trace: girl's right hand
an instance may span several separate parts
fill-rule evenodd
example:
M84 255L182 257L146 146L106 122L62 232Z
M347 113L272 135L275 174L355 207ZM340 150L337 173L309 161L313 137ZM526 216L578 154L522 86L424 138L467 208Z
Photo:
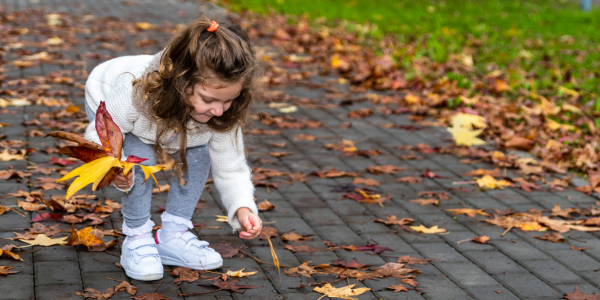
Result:
M133 172L129 172L126 177L125 174L124 176L122 169L116 176L114 180L114 184L119 188L125 190L129 189L132 186L133 182Z

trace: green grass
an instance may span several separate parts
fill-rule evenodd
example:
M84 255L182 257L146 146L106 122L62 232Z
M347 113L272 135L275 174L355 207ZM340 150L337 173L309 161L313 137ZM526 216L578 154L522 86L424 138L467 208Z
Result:
M504 70L509 70L507 78L513 88L523 88L549 96L556 94L559 85L580 91L582 95L580 104L597 100L600 90L600 7L588 12L580 11L578 0L449 0L445 1L385 0L362 1L350 0L223 0L219 3L234 11L249 10L267 14L270 10L293 15L306 15L313 21L325 21L345 20L368 25L367 34L377 39L386 34L394 34L400 46L394 56L403 65L406 72L410 74L410 65L414 58L423 57L442 62L447 60L451 55L463 53L465 47L476 41L483 42L483 47L469 47L475 50L472 54L477 69L484 73L489 63L494 63ZM456 73L448 76L462 76ZM415 47L402 47L409 44ZM466 78L463 84L469 84Z

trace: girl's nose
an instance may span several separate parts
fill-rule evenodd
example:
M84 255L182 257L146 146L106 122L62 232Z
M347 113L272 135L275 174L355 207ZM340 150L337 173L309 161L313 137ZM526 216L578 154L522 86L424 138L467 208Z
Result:
M223 114L223 105L221 104L217 104L216 107L215 107L211 110L211 114L214 116L219 117Z

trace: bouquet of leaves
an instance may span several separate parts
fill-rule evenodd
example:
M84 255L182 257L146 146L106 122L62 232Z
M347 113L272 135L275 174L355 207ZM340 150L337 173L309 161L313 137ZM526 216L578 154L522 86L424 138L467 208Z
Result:
M62 146L59 152L73 158L79 159L85 163L81 166L73 170L61 178L56 181L59 182L64 181L79 176L72 183L66 193L66 199L69 199L75 193L89 184L93 183L92 190L96 191L112 183L117 174L122 170L125 176L136 165L140 166L145 175L144 183L151 175L158 186L156 179L153 174L163 168L159 166L146 166L138 164L148 159L139 157L132 155L128 156L126 161L121 161L121 153L123 141L123 136L119 127L113 120L106 108L105 102L102 101L97 110L95 120L95 127L102 145L89 141L77 134L60 131L51 132L46 136L51 136L57 139L62 139L77 143L77 146Z

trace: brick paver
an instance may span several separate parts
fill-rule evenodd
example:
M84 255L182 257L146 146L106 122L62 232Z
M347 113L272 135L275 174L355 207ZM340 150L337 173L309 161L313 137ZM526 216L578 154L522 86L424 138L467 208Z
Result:
M381 123L412 124L405 115L376 115L363 119L353 119L351 128L341 128L340 123L349 121L346 117L347 111L369 107L369 102L357 102L349 106L321 109L300 108L289 116L322 121L327 126L317 129L282 129L278 136L246 136L250 165L276 169L281 171L306 173L331 168L351 172L363 172L367 166L392 164L407 168L396 175L363 175L381 181L380 193L393 196L383 205L358 203L349 199L337 200L342 194L330 191L333 187L349 183L351 179L311 179L303 183L283 184L278 188L256 187L258 201L267 199L276 206L275 210L260 214L263 220L282 232L292 230L315 237L306 244L322 251L313 253L293 253L284 249L285 243L278 238L272 239L282 265L297 266L303 262L328 263L337 259L350 260L356 257L360 262L379 265L396 260L401 255L436 259L429 265L415 265L422 273L417 278L419 289L396 294L385 287L397 283L395 278L350 282L371 288L360 299L558 299L578 286L585 293L600 292L600 282L596 272L600 267L600 242L598 233L575 232L570 235L573 245L590 248L583 251L570 250L570 245L549 243L531 238L531 233L512 231L500 238L504 229L463 216L453 217L442 209L468 207L523 210L532 209L550 209L558 202L562 207L587 207L595 203L596 198L568 189L564 191L536 191L529 193L514 189L466 192L450 190L450 201L444 201L438 206L420 206L407 200L414 199L421 190L446 191L454 181L472 180L460 175L477 168L491 168L488 163L462 164L456 156L419 153L423 160L401 160L400 155L409 153L395 147L423 143L433 146L447 145L449 136L443 128L427 128L416 131L381 128ZM138 295L152 292L159 283L130 280L113 262L118 262L119 247L106 252L89 252L84 247L33 247L34 252L22 254L23 262L0 259L2 265L13 266L21 273L0 278L0 299L81 299L74 294L88 288L102 290L115 284L110 278L129 281L139 288ZM6 11L21 11L30 17L21 27L31 28L48 13L57 12L80 17L90 14L107 22L115 21L107 17L125 18L127 22L186 23L199 11L226 12L209 3L183 2L164 0L0 0L0 6ZM8 70L4 81L46 75L54 71L74 71L79 83L84 84L86 73L99 63L111 57L158 52L168 39L170 34L159 31L142 32L124 39L125 43L106 47L86 41L99 35L80 31L72 35L80 41L74 48L62 51L63 59L72 59L81 63L63 65L48 63L21 70ZM246 268L259 274L241 280L242 284L263 286L238 294L222 291L212 294L184 297L188 299L317 299L320 295L307 289L289 289L301 285L331 280L332 276L315 274L312 278L282 276L281 283L276 269L245 256L226 259L222 270ZM23 170L30 164L46 164L52 157L39 150L54 145L54 141L29 135L30 131L49 129L19 125L34 118L35 114L56 109L36 105L10 109L0 115L1 121L14 124L0 129L11 140L25 140L38 152L25 161L0 162L0 169L13 168ZM215 188L202 193L207 209L199 210L192 221L221 229L198 229L197 234L210 242L246 243L248 252L263 261L272 261L268 244L263 240L240 241L224 223L216 223L213 215L223 213ZM321 99L333 88L351 98L361 96L350 92L348 86L328 82L333 78L316 75L302 83L268 88L283 91L288 97ZM407 232L371 221L389 216L414 218L417 224L436 225L451 231L448 235L426 235ZM320 146L343 138L358 141L361 149L380 149L384 154L372 157L341 156ZM182 299L181 293L207 292L215 289L184 282L179 288L173 284L174 276L167 272L158 292L172 299ZM381 256L343 250L327 251L322 239L341 245L375 243L392 248L394 252L385 251ZM32 215L22 216L8 212L0 217L0 238L13 237L12 231L29 228ZM394 182L397 177L420 174L426 167L448 178L425 179L419 185ZM282 150L271 145L277 142L288 142L284 150L295 155L272 159L276 164L260 165L254 159L268 157L268 152ZM65 91L69 99L77 105L84 105L83 93L79 86L52 84L52 88ZM36 190L31 185L13 180L0 182L0 193ZM123 217L115 211L100 228L120 229ZM488 234L494 242L488 245L457 241ZM110 187L95 194L118 201L118 192ZM128 35L126 27L101 33L109 42L112 35ZM318 138L314 141L296 141L292 138L300 133L312 133ZM135 43L141 38L152 38L158 42L142 49ZM280 52L266 40L255 40L257 44L272 52ZM153 196L152 205L165 205L165 193ZM281 114L263 104L257 104L256 110L277 115ZM17 205L15 198L1 198L2 205ZM273 130L266 125L255 122L251 128ZM9 50L3 60L10 61L18 57ZM41 39L40 35L25 35L24 40ZM129 296L121 292L112 299L124 299ZM152 219L159 224L159 213L152 213ZM65 191L50 190L45 195L59 194ZM27 47L33 54L42 51L34 47ZM35 173L30 181L46 176ZM2 84L0 90L17 88ZM159 176L160 185L166 183L165 176ZM11 244L9 240L1 239L0 245Z

